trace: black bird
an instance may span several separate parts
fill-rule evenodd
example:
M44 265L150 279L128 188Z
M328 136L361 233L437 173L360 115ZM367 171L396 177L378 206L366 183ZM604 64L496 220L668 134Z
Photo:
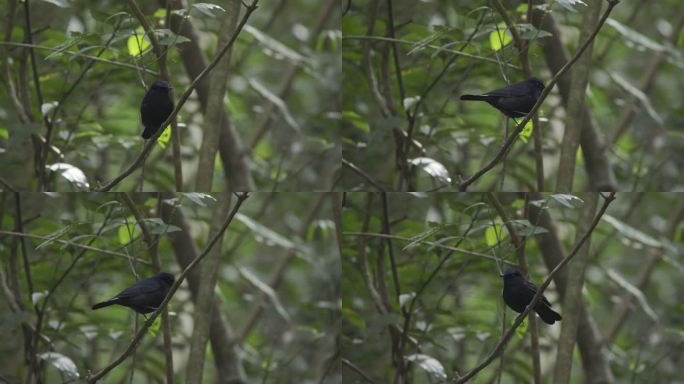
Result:
M520 271L513 268L509 268L504 271L503 277L504 281L503 296L504 301L510 308L519 313L523 312L534 296L537 291L537 287L523 276ZM534 310L545 323L551 324L562 319L558 313L551 309L551 305L546 297L542 296L535 306Z
M128 307L139 313L144 314L155 311L165 298L171 286L174 282L174 275L162 272L154 276L140 281L128 288L124 290L110 300L93 305L92 308L94 310L116 304Z
M488 103L499 110L505 115L511 118L517 118L524 117L532 109L544 88L543 82L534 76L524 81L509 85L509 86L480 95L461 95L460 100L469 100L484 101Z
M142 123L145 128L142 134L143 139L148 139L155 135L160 128L162 124L170 115L174 108L174 104L170 94L172 88L168 82L159 80L152 85L145 95L141 104L140 110Z

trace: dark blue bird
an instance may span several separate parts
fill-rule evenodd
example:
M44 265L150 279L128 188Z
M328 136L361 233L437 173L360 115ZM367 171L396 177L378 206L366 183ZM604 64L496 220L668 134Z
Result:
M518 118L523 117L530 112L539 97L545 86L541 80L535 77L532 77L524 81L510 85L504 88L499 89L479 95L471 95L467 94L460 97L461 100L469 100L484 101L488 103L499 110L505 115L511 118Z
M140 281L119 293L113 298L104 302L99 303L92 306L93 310L117 304L130 308L139 313L144 314L155 311L166 297L170 288L174 282L174 275L162 272L154 276Z
M142 123L145 128L142 134L143 139L148 139L154 136L161 127L162 123L169 117L174 108L174 104L170 94L172 88L168 82L159 80L152 85L145 95L141 104L140 110Z
M519 313L523 312L527 306L532 300L537 291L537 287L533 283L529 281L516 269L509 268L504 271L503 277L504 281L503 296L504 301L510 308ZM552 309L550 304L546 297L542 296L535 306L534 310L545 323L552 324L563 319L560 315Z

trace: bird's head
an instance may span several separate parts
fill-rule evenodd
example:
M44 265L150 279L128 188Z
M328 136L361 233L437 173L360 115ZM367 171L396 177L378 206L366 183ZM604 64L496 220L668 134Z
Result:
M504 272L502 276L505 279L510 279L518 277L522 277L522 275L520 271L514 268L507 268Z
M527 82L532 85L535 89L541 92L545 87L544 83L540 79L535 77L530 77L532 78L527 79Z
M172 88L168 82L161 80L157 80L151 87L152 90L159 91L167 92Z
M173 284L175 280L174 276L172 274L164 272L162 272L156 275L156 277L160 279L166 284L169 286L173 285Z

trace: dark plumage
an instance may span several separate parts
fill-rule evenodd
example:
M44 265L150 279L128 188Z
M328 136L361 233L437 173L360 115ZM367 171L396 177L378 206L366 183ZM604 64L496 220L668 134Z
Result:
M93 310L117 304L128 307L139 313L144 314L151 312L157 309L166 296L171 286L174 282L174 275L162 272L154 276L140 281L121 292L113 298L107 301L96 304L92 306Z
M159 80L155 82L146 93L141 104L140 110L142 123L145 128L142 134L143 139L148 139L154 136L161 127L162 123L169 117L174 108L174 104L170 94L171 87L168 82Z
M488 103L499 110L505 115L512 118L517 118L524 117L532 109L544 88L543 82L534 76L524 81L509 85L509 86L480 95L461 95L460 100L469 100L484 101Z
M504 271L503 277L504 281L503 296L504 301L510 308L519 313L523 312L534 296L537 291L537 287L523 276L520 271L513 268L509 268ZM560 321L562 318L558 313L551 309L551 305L546 297L542 296L535 306L534 310L545 323L554 325L555 321Z

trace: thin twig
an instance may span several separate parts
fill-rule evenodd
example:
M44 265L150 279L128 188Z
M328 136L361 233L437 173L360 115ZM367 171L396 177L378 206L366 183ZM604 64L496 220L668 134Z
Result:
M122 253L112 251L94 247L66 240L56 239L48 236L44 236L10 231L4 231L0 230L0 235L6 235L24 237L31 239L34 239L46 241L50 241L75 247L91 251L128 259L130 258L129 255ZM151 263L142 259L134 259L135 262L144 264L148 265Z
M155 71L139 68L133 65L127 63L119 62L90 55L79 52L67 51L52 47L34 44L11 42L4 42L0 41L0 45L11 46L40 49L43 50L48 50L62 54L81 57L94 61L134 70L141 70L146 73L157 76L160 74Z
M358 167L352 163L345 159L342 159L342 164L359 175L380 191L384 193L385 190L381 185L374 180L366 173Z
M438 52L451 53L468 58L495 64L500 64L508 68L520 71L522 68L513 64L505 63L499 63L497 60L486 57L480 56L465 52L462 52L455 49L450 49L435 45L430 44L422 46L425 48L431 48ZM374 40L387 42L389 41L394 42L399 44L415 46L418 42L414 41L399 39L396 38L392 39L387 37L379 36L353 35L344 35L341 40Z
M454 247L444 245L438 242L434 242L425 240L417 240L413 238L409 238L396 235L388 235L383 233L361 232L343 232L342 236L362 236L371 237L386 238L403 241L413 244L420 244L432 247L440 248L470 256L485 258L494 261L498 261L495 257L482 253ZM504 260L503 262L512 266L516 264Z
M348 367L358 374L366 381L369 383L374 384L376 383L373 379L364 372L358 367L347 359L346 358L342 358L342 364Z

